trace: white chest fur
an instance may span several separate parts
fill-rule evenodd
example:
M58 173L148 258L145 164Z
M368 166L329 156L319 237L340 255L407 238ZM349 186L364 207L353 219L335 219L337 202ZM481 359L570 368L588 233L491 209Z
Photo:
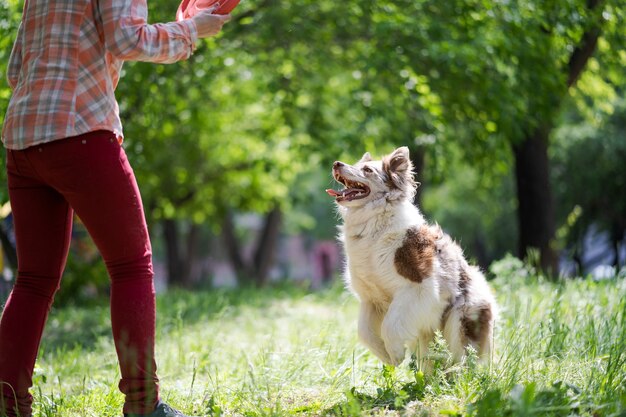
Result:
M408 203L392 207L388 206L373 216L370 210L363 219L360 212L344 212L343 240L347 257L347 268L346 279L351 289L357 294L360 299L369 301L383 309L388 305L396 292L400 290L406 284L406 280L399 277L394 264L394 258L397 250L403 243L407 229L423 224L425 221L416 207Z

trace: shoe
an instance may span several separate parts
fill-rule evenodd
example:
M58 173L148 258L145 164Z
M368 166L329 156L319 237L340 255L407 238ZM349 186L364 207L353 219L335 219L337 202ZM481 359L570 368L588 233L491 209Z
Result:
M161 401L157 403L156 409L152 413L148 414L142 414L124 413L124 417L192 417L186 415L179 411L171 407L167 404Z

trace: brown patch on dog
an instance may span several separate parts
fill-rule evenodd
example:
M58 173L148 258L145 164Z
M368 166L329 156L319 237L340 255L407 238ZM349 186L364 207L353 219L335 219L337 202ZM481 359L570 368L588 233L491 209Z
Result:
M402 246L396 250L394 261L395 267L399 274L411 281L420 283L432 274L434 257L436 256L436 242L437 236L429 226L425 225L418 227L413 227L407 230Z
M476 344L478 349L479 353L483 352L489 342L488 338L490 333L491 323L493 319L493 314L491 306L487 304L476 306L477 310L477 317L473 319L465 315L461 319L461 324L465 337Z

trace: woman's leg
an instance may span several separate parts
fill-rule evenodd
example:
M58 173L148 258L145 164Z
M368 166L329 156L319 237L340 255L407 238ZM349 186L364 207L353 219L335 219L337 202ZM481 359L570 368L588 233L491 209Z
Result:
M42 181L31 163L29 151L7 151L7 171L9 192L14 222L18 261L18 269L15 285L4 308L0 324L0 415L17 416L30 416L32 400L29 389L32 385L32 375L43 329L65 265L70 241L72 222L72 211L62 195Z
M122 376L119 387L126 396L124 413L151 413L158 400L158 383L154 353L155 325L155 293L154 289L151 247L141 199L135 178L124 151L118 143L113 133L100 131L52 143L36 155L46 160L45 175L70 204L82 221L103 257L111 279L111 308L112 328Z

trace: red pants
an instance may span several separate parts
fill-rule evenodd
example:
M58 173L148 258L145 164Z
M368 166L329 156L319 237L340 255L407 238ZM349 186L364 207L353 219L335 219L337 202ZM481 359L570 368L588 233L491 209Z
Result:
M13 214L18 260L18 272L13 290L4 308L0 324L0 415L4 406L9 417L16 415L30 416L32 401L29 389L32 385L32 375L43 329L63 272L68 253L74 210L81 219L104 259L111 281L111 295L110 300L112 329L121 372L120 390L126 395L124 413L148 413L153 411L158 398L158 382L154 357L155 313L155 297L150 243L140 195L132 169L123 150L112 132L98 131L17 151L7 150L7 169L9 193Z

